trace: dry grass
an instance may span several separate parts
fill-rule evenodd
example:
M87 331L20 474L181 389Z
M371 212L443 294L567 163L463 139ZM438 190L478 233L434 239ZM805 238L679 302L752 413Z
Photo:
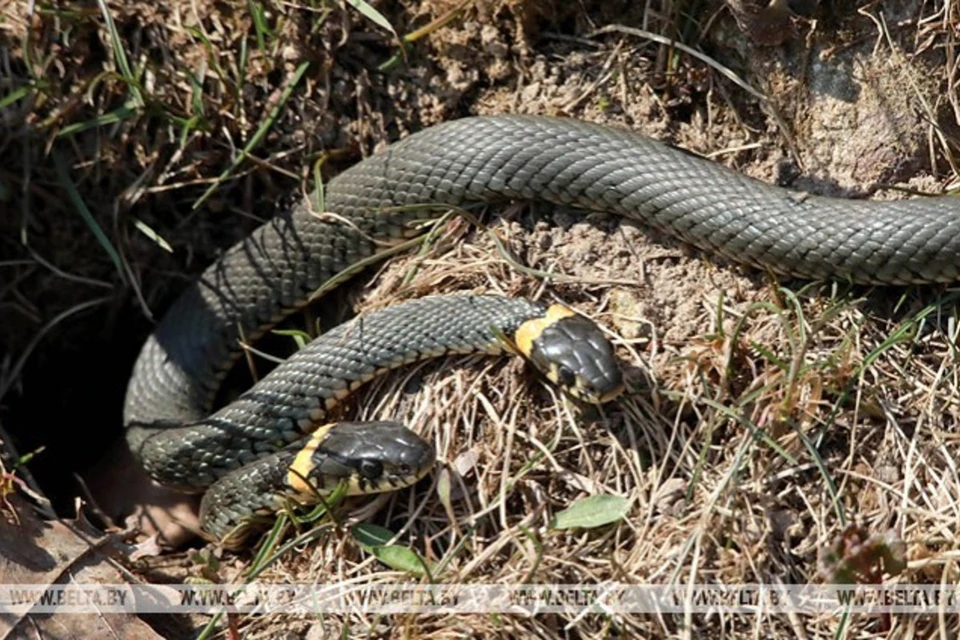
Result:
M394 531L401 542L440 570L431 577L438 582L495 583L805 583L822 581L820 556L849 522L877 534L892 530L909 543L910 568L897 579L912 583L956 580L954 526L958 516L957 441L946 433L957 414L955 373L944 371L954 356L942 330L929 328L939 314L956 312L956 296L951 294L892 313L874 291L833 295L826 289L801 293L760 286L761 303L704 305L704 333L688 344L656 347L653 340L612 336L629 370L631 393L601 412L575 405L520 366L503 359L467 357L422 365L378 381L358 395L359 418L396 417L436 442L442 470L414 489L364 505L342 522L374 521ZM412 634L508 636L522 632L549 636L568 626L577 638L611 634L672 635L723 628L731 635L830 635L839 622L836 618L658 616L543 616L521 620L480 615L398 618L389 632L360 613L341 623L376 637ZM610 328L609 287L593 284L551 285L517 272L483 234L424 257L395 261L361 299L359 309L432 293L470 290L561 298ZM348 530L325 527L321 535L259 576L262 580L377 583L406 579L362 550ZM551 517L578 499L599 493L628 497L631 507L626 521L594 531L553 529ZM901 619L896 630L926 635L942 624L934 618ZM845 630L854 637L880 631L880 619L854 619ZM249 620L247 632L269 634L276 620ZM399 285L417 267L408 285ZM948 620L944 632L957 631Z
M507 260L489 238L455 225L427 254L394 260L373 281L351 291L359 309L428 293L472 290L561 299L607 326L629 371L630 393L601 413L575 405L513 361L469 357L418 366L376 382L357 396L358 418L396 417L436 442L442 470L412 489L364 505L361 516L395 531L399 543L440 568L432 578L446 582L552 583L639 582L818 582L821 555L851 522L878 536L892 529L905 543L908 567L896 581L956 583L960 513L956 291L931 287L886 291L774 282L693 256L626 231L580 221L562 230L578 247L565 253L554 235L515 212L516 221L496 225L513 258ZM134 347L148 329L137 317L161 311L183 281L208 263L217 251L304 190L323 159L332 171L389 138L463 112L462 102L480 111L512 108L519 100L512 82L544 62L533 33L561 46L571 79L557 88L557 103L584 117L600 117L646 93L668 119L708 104L706 120L737 123L724 131L754 131L757 120L732 85L705 80L706 69L664 48L619 34L608 40L557 35L543 3L476 3L440 36L420 38L411 65L383 78L370 70L397 52L388 34L352 9L330 4L248 4L245 10L195 3L108 5L117 38L113 41L101 7L13 3L0 24L5 155L18 161L0 168L0 197L14 214L1 222L5 359L0 398L11 403L29 355L41 375L65 345L83 341L97 322L108 332L127 327ZM273 637L281 630L324 635L350 630L375 637L693 635L718 630L732 636L872 637L957 636L957 618L903 616L885 619L794 616L400 616L382 619L358 614L319 621L277 615L238 621L244 637ZM867 37L880 57L909 28L914 54L939 61L938 95L910 86L927 124L930 172L943 184L958 185L958 7L944 2L893 26L876 16L876 28L846 35L841 49ZM298 582L409 580L362 549L347 529L322 525L313 538L268 567L260 579ZM695 8L667 3L643 9L591 6L566 13L580 34L621 21L698 46L696 35L720 17L694 21ZM630 499L627 519L599 529L562 531L550 528L551 517L581 497L602 493ZM388 18L401 35L454 15L459 3L440 1L394 8ZM733 149L720 160L749 165L753 151L780 144L778 131L744 141L729 133L716 147ZM485 20L515 36L524 55L503 64L503 36L478 37ZM669 296L650 287L685 274L694 284ZM110 308L83 325L68 323L71 309ZM516 265L574 276L546 282ZM229 558L224 575L246 570L251 557ZM129 367L130 353L117 355L117 370ZM415 91L419 82L432 82L426 96Z

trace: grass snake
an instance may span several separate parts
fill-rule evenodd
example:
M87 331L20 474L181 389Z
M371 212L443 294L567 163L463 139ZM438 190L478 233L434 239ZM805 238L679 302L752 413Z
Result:
M312 210L311 200L278 214L228 250L180 295L145 343L134 366L125 397L124 419L129 446L160 483L201 491L261 455L289 468L302 448L301 440L323 415L315 393L288 393L301 365L318 362L319 345L299 353L235 404L210 414L218 386L241 353L240 342L255 340L333 277L392 243L417 235L423 221L442 215L437 205L461 206L515 200L538 201L619 215L667 233L698 248L781 275L874 284L899 284L954 281L960 267L960 200L946 196L893 201L852 200L811 195L763 183L714 162L625 129L565 118L506 115L465 118L443 123L408 136L337 175L324 186L325 213ZM546 309L528 302L498 299L476 320L479 333L491 329L486 320L502 311L507 333L532 320L536 338L547 328ZM401 310L412 327L439 330L447 321L426 327L439 309L423 303L421 311ZM323 389L335 396L354 389L354 379L327 371ZM417 357L465 351L467 346L448 343L416 346ZM235 484L215 491L224 501L252 499ZM277 480L282 475L260 464L246 478ZM402 316L386 314L382 334L387 340ZM270 425L248 418L259 411L272 416ZM311 398L294 410L287 403L292 396ZM412 357L391 355L385 361L393 367ZM487 336L476 339L468 348L485 350ZM396 424L382 424L388 439L396 437ZM325 345L350 334L334 330ZM406 453L427 463L430 453ZM369 436L369 429L353 425L349 430ZM316 460L303 468L319 468Z

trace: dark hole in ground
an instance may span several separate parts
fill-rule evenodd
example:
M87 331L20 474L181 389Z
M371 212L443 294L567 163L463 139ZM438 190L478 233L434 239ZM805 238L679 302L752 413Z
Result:
M111 441L121 436L123 398L130 369L144 337L150 329L150 322L136 309L127 309L112 317L111 311L101 307L68 321L73 339L54 339L27 362L20 380L21 394L10 394L3 423L22 457L37 451L27 466L59 514L68 517L75 515L74 497L84 493L74 476L101 458Z
M60 334L52 335L25 364L18 388L23 392L9 394L3 422L21 457L35 453L26 465L59 515L70 518L76 515L76 497L87 498L87 491L76 475L87 481L96 466L109 465L112 446L123 439L122 419L124 395L133 364L145 339L155 326L144 315L131 293L119 311L103 306L67 320ZM276 329L311 329L314 336L318 323L324 331L352 316L349 285L332 293L303 313L292 315ZM247 361L241 358L222 386L214 406L223 406L254 383ZM290 336L268 334L256 342L255 348L283 360L297 349ZM252 355L256 373L260 379L276 366L276 361ZM155 305L157 316L161 317L178 292L173 290L162 306ZM355 282L363 282L363 274Z

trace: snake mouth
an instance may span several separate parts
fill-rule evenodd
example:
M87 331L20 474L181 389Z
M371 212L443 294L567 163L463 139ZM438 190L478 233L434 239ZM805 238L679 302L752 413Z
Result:
M585 381L578 378L575 385L570 388L568 392L574 397L584 402L595 405L602 405L614 401L625 392L625 386L621 380L614 380L604 379L601 387L594 382Z
M414 485L427 475L432 467L432 460L430 464L425 464L417 469L398 468L395 473L385 473L378 478L372 479L361 476L352 476L347 482L347 495L354 496L394 491Z

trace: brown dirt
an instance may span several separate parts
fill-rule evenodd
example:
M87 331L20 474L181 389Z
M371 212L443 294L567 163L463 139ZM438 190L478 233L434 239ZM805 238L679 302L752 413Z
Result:
M4 425L21 454L45 447L28 466L64 514L80 491L71 475L106 463L101 454L119 435L123 385L140 343L182 285L227 246L309 188L314 163L328 151L327 176L403 135L458 116L508 112L559 114L634 128L770 182L830 195L904 197L889 185L935 193L955 184L960 107L948 62L955 53L956 7L896 2L857 11L850 2L821 6L813 21L793 20L794 36L774 48L753 45L719 3L476 2L415 44L408 60L385 74L374 69L397 51L390 38L352 10L314 10L295 4L265 5L272 33L260 48L248 12L220 2L110 4L112 15L151 107L121 121L59 137L65 128L120 109L132 91L115 74L93 79L117 63L96 6L28 16L26 3L14 3L0 26L4 93L38 77L37 91L4 109L0 198L10 214L0 220L0 351L3 357ZM376 521L405 532L404 543L435 560L457 548L466 522L476 527L468 549L452 556L446 580L518 582L586 582L598 580L817 581L818 556L851 519L878 533L893 527L908 543L909 581L956 581L957 459L953 297L938 288L850 291L777 282L618 220L539 208L499 211L490 222L519 264L578 278L547 282L511 267L485 234L458 228L426 258L395 260L373 279L353 285L344 299L363 309L390 299L469 288L558 297L609 327L629 370L630 397L606 415L582 415L515 365L460 358L455 366L427 365L374 384L357 398L361 418L393 416L419 426L447 463L460 462L468 489L454 505L454 528L431 483L386 502ZM620 618L409 618L384 629L358 615L349 622L376 636L479 633L554 635L570 623L572 636L692 634L721 625L730 635L820 635L837 624L832 619L659 617L637 615ZM267 574L273 579L333 581L337 577L386 573L340 531L332 531ZM550 515L586 494L604 490L634 499L628 522L594 535L557 533L544 527ZM195 212L190 207L250 139L302 60L312 66L253 155ZM613 25L647 29L699 49L768 98L761 100L698 59L622 31L592 32ZM457 6L450 0L380 6L399 33L409 33ZM125 262L118 270L79 214L52 162L62 156L78 192ZM310 620L264 618L243 622L251 638L284 631L311 638ZM957 633L956 622L894 617L895 633ZM935 308L913 339L885 342L928 305ZM884 622L867 617L851 622L850 635L877 633ZM40 331L57 315L100 297L104 301ZM523 463L546 448L553 458L524 476ZM167 253L135 227L139 219L173 248ZM185 135L174 119L194 117L204 126ZM249 59L238 89L241 43L246 41ZM246 566L244 555L228 558L226 574ZM173 556L180 572L197 572L185 556ZM753 436L765 431L790 458ZM407 286L398 279L416 264L420 268ZM203 70L202 96L189 78ZM403 517L420 508L413 525Z

